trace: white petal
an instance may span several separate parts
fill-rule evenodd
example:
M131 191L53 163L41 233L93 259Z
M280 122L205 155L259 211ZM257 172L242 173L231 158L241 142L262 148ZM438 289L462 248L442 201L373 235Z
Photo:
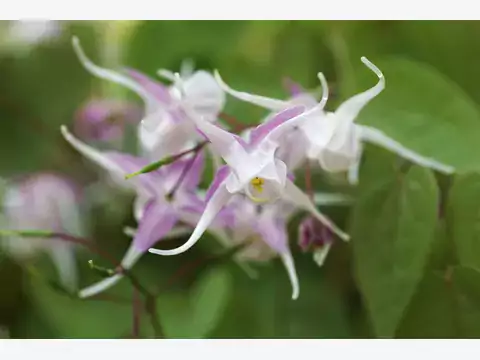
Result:
M215 69L214 75L216 80L222 89L224 91L234 97L241 100L270 110L277 111L287 108L291 104L287 101L279 100L262 96L234 90L227 85L223 80L218 72Z
M62 243L62 240L59 240L52 243L48 248L51 258L54 263L60 277L62 285L71 291L77 290L78 282L78 275L76 259L75 254L75 249L72 244Z
M298 278L295 267L294 262L292 255L290 251L288 251L281 254L280 255L281 258L287 271L292 287L292 299L294 300L298 299L300 290Z
M161 69L157 70L157 75L163 78L172 81L174 84L178 79L178 78L175 74L175 73L169 70L165 69Z
M352 164L348 170L347 176L348 182L352 185L357 185L359 181L359 172L361 160L361 156L359 156L357 160Z
M68 130L66 126L62 125L61 130L62 134L67 141L77 150L84 156L105 169L113 175L117 176L119 179L123 179L126 174L121 167L120 167L113 161L99 151L75 138Z
M199 118L194 114L190 114L190 118L194 121L198 129L202 131L211 143L212 148L217 152L237 175L239 178L243 178L242 174L248 172L252 165L252 160L245 149L231 133L209 122Z
M75 52L86 69L93 75L103 79L108 80L126 87L138 94L144 101L147 108L147 113L149 113L155 108L157 103L156 99L143 88L134 81L126 76L120 74L111 70L100 67L94 64L86 55L81 47L78 37L73 37L72 42Z
M421 155L409 149L386 135L386 134L379 130L374 128L362 125L360 128L361 139L380 146L393 152L404 158L409 160L416 164L430 168L447 174L451 174L455 171L454 167L441 163L435 160Z
M120 274L117 274L113 276L105 279L95 284L85 288L80 291L78 295L81 298L87 298L93 296L102 292L114 285L120 280L124 277Z
M206 206L204 211L195 229L186 243L175 249L169 250L149 249L149 252L160 255L168 256L180 254L191 248L201 237L210 225L218 213L229 200L233 196L226 189L225 185L220 185Z
M333 222L320 212L310 200L308 196L291 181L292 180L287 179L284 193L286 200L289 200L299 207L309 212L313 215L321 222L330 229L341 238L346 241L350 241L350 236L337 227Z
M364 64L378 76L379 80L375 86L364 92L356 95L347 100L338 107L335 113L342 122L349 123L353 122L359 113L366 104L380 93L385 87L385 79L382 72L373 64L369 60L364 57L360 58Z
M332 243L328 243L326 244L320 248L315 250L313 254L313 258L314 260L320 267L323 266L325 260L331 248Z
M314 203L321 206L324 205L334 205L338 204L339 205L349 204L353 201L352 200L349 196L343 194L327 193L315 193L314 196Z
M197 71L190 77L183 82L183 90L185 95L185 99L187 103L197 114L206 116L212 121L222 109L225 103L225 94L211 74L205 71Z
M186 59L182 61L180 68L180 74L182 78L187 79L194 73L195 65L195 63L193 59Z
M284 122L275 128L265 137L265 141L267 140L275 142L279 141L283 135L291 131L296 127L301 126L304 124L308 123L314 119L321 122L321 118L325 112L323 111L326 101L323 100L314 107L291 119Z
M79 298L85 298L90 297L100 293L106 290L114 285L119 281L125 276L122 274L116 274L112 276L102 280L93 285L90 286L83 289L79 292ZM141 258L142 252L138 251L132 243L126 253L120 265L125 269L131 269L136 262Z

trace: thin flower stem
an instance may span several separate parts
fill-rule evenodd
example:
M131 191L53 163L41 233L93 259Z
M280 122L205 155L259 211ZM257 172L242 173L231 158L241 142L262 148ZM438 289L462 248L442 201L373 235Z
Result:
M159 323L155 304L156 296L148 291L137 279L131 272L121 267L117 267L117 271L129 279L134 288L145 297L145 308L151 319L152 327L154 328L155 338L163 338L163 331L160 322ZM93 252L101 256L108 261L114 266L117 266L118 262L114 257L95 246L94 243L85 239L68 234L60 233L50 233L44 232L49 236L37 236L40 237L57 238L69 242L81 245L86 247Z
M133 315L132 330L132 337L135 338L139 338L140 332L141 307L141 300L139 291L135 288L133 289L132 304Z
M158 319L158 316L150 316L150 319L151 325L154 330L155 338L166 338L161 324ZM156 297L152 296L147 299L146 300L145 305L146 309L149 314L157 314Z
M252 125L248 125L243 123L239 121L234 117L223 112L220 112L218 116L230 126L234 132L239 133L251 127L252 127Z
M142 174L148 173L156 170L163 166L170 164L176 161L182 157L192 152L196 152L208 143L208 141L203 141L192 148L171 156L169 156L158 161L152 163L148 165L136 172L126 175L124 179L129 179L135 176Z
M192 167L198 156L201 150L206 144L205 142L200 144L199 145L195 151L193 156L190 160L185 166L182 171L179 178L169 193L166 195L168 199L174 198L173 197L180 186L184 180L186 176Z

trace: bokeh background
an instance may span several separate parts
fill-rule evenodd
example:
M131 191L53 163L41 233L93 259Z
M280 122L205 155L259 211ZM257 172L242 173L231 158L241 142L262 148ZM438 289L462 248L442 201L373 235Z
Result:
M95 21L60 22L52 35L39 36L41 31L12 32L13 22L0 21L0 177L9 182L32 173L47 171L56 172L76 180L86 190L81 211L89 238L119 259L131 241L121 230L126 225L134 226L130 194L113 189L93 188L100 178L98 169L83 159L62 139L59 128L62 123L72 127L76 112L91 98L105 98L139 102L137 97L119 86L94 78L81 66L71 46L71 36L78 36L88 56L98 63L111 68L131 67L154 77L158 68L178 70L185 59L193 59L196 68L218 69L225 80L235 88L280 98L289 96L282 82L288 77L308 88L318 87L317 73L322 70L329 82L332 94L327 107L333 109L342 100L373 85L375 80L359 59L365 55L385 72L387 90L361 114L359 121L375 125L409 146L465 170L475 169L479 163L480 116L478 112L480 73L480 23L473 21L397 22L385 21ZM368 338L378 336L373 329L370 316L358 286L351 246L337 241L323 268L316 266L310 253L302 253L297 245L298 215L291 223L291 241L301 285L300 299L291 301L290 284L280 261L276 259L258 266L260 277L252 281L230 261L209 261L208 256L219 251L217 243L206 235L191 251L176 257L145 256L133 271L147 286L160 292L157 303L159 317L166 337L209 338ZM127 338L132 336L133 310L132 286L125 279L100 299L73 300L50 285L56 275L47 255L40 255L26 266L3 251L0 262L0 337L23 338ZM476 336L479 328L470 333L454 332L451 324L437 323L448 307L428 312L436 301L422 297L424 303L406 311L394 337L451 337ZM229 98L225 112L244 122L254 124L266 113L260 109ZM102 259L79 247L77 259L82 284L86 285L100 279L87 265L90 259L107 266ZM329 177L316 173L315 189L353 192L341 177ZM342 226L348 226L352 207L331 207L325 211ZM364 257L365 262L381 253L388 257L392 252L375 242ZM151 337L153 332L145 314L140 320L140 337ZM380 217L379 209L373 208L362 217L366 223ZM387 156L381 150L372 147L366 150L381 158ZM136 149L133 132L123 146ZM381 169L373 169L371 177L381 176ZM207 173L203 184L208 184L212 174ZM186 239L176 239L171 246L180 244ZM372 236L378 240L381 236L372 229ZM435 323L427 329L420 324Z

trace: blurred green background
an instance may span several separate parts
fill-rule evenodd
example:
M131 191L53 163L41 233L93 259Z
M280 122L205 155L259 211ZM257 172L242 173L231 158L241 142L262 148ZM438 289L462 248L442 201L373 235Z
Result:
M96 79L86 72L74 54L70 36L77 35L90 58L110 68L133 67L153 76L158 68L178 70L184 59L194 59L197 68L218 69L227 83L234 88L280 98L289 96L281 83L286 76L308 88L318 87L317 72L324 72L333 93L326 107L333 110L341 101L373 85L375 80L359 59L364 55L386 74L386 90L360 113L359 122L376 126L411 148L450 164L470 176L479 168L480 120L479 112L480 54L480 21L207 21L63 22L60 36L21 50L8 42L8 22L2 21L0 33L0 176L8 180L37 171L56 171L72 177L85 186L99 179L99 170L82 159L60 136L59 125L72 125L75 112L92 96L139 101L122 87ZM346 190L359 197L352 207L325 209L330 216L353 233L352 244L336 243L323 268L318 268L309 254L300 253L296 238L300 215L291 222L291 239L301 287L300 298L292 302L290 283L278 258L260 267L260 278L252 281L231 262L199 261L219 248L207 235L196 247L181 256L161 257L147 254L133 271L148 287L161 292L157 302L158 315L167 338L357 338L384 337L478 337L480 330L480 282L475 270L459 268L452 270L465 286L452 296L442 277L451 266L480 266L480 253L465 261L452 248L458 232L467 227L471 233L458 235L473 242L462 253L476 253L474 241L480 238L480 226L476 226L480 206L470 200L480 193L478 178L471 179L469 193L444 202L453 179L413 170L399 180L389 166L399 162L391 153L368 145L359 189L348 189L342 180L317 174L314 186L318 190ZM48 286L48 280L56 276L48 257L40 257L33 264L40 276L33 276L6 254L0 256L0 328L11 338L128 338L132 332L132 288L126 279L110 290L108 298L81 301L70 298ZM120 259L130 240L122 231L123 225L135 225L131 211L131 196L112 191L104 203L86 206L83 215L88 225L89 237ZM431 220L438 233L423 251L415 248L421 241L415 227L403 223L410 216L412 222L435 210L439 193L441 206L451 209L455 221ZM256 107L228 98L226 112L251 125L266 113ZM83 286L99 279L88 266L89 258L106 266L99 258L80 248L77 257ZM142 337L153 336L147 314L141 318L140 331ZM475 215L471 221L457 228L464 218L459 211ZM423 185L421 195L410 189L409 182ZM455 189L459 193L468 187L461 182ZM426 256L418 258L417 252L424 251Z

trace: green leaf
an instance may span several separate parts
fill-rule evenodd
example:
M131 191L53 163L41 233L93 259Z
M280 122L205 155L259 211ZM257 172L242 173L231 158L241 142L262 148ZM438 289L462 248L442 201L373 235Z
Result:
M368 104L360 114L357 122L378 128L402 144L419 153L455 167L459 171L464 171L479 168L480 164L480 159L477 155L478 143L480 136L480 114L475 103L454 83L430 66L401 58L370 58L384 73L386 81L386 89ZM358 61L355 72L359 78L364 79L363 84L357 91L363 91L372 86L376 80L373 74Z
M225 268L217 267L206 271L194 285L190 292L187 296L178 294L166 294L159 297L157 304L158 311L160 315L160 320L164 328L168 338L205 338L214 330L223 316L231 294L232 288L232 278Z
M29 291L30 299L35 309L48 323L53 330L63 338L118 338L130 332L131 324L131 305L113 303L96 300L78 300L61 294L49 286L47 282L43 281L35 277L31 277L29 285Z
M362 21L352 22L344 22L342 34L348 47L348 57L353 63L358 62L361 56L373 57L379 57L387 55L402 56L431 65L461 86L474 99L478 102L480 98L478 90L478 79L480 75L480 68L477 61L480 56L480 44L470 39L480 36L480 26L477 22L465 21Z
M397 334L397 338L453 338L458 337L454 321L454 313L451 299L444 277L433 272L428 272L425 277L419 285L416 293L398 329Z
M424 278L398 331L398 337L407 338L480 338L480 272L472 268L458 266L442 274L430 273Z
M447 218L459 263L462 265L480 268L480 174L476 173L470 173L455 177L450 193L447 211Z
M152 75L160 68L166 68L174 71L178 71L183 60L190 59L194 60L197 68L213 69L221 62L223 58L228 57L230 52L234 51L237 43L237 39L248 22L242 21L142 21L133 30L125 50L126 57L125 66L133 67Z
M338 288L338 281L329 281L325 273L325 268L320 268L314 263L310 253L296 257L295 261L300 283L300 297L296 300L291 300L291 285L283 265L278 258L271 264L266 265L260 270L258 279L250 279L241 272L235 285L235 294L232 298L222 322L213 335L214 338L295 338L350 338L352 335L349 322L347 305ZM342 269L334 268L331 272L341 273Z
M368 151L364 165L361 169L358 199L353 209L352 237L355 271L358 283L371 316L376 335L380 337L392 337L403 312L408 305L418 283L421 279L428 259L431 244L434 237L438 205L438 191L434 176L429 170L416 166L411 167L404 175L396 165L393 157L385 152L372 153Z

